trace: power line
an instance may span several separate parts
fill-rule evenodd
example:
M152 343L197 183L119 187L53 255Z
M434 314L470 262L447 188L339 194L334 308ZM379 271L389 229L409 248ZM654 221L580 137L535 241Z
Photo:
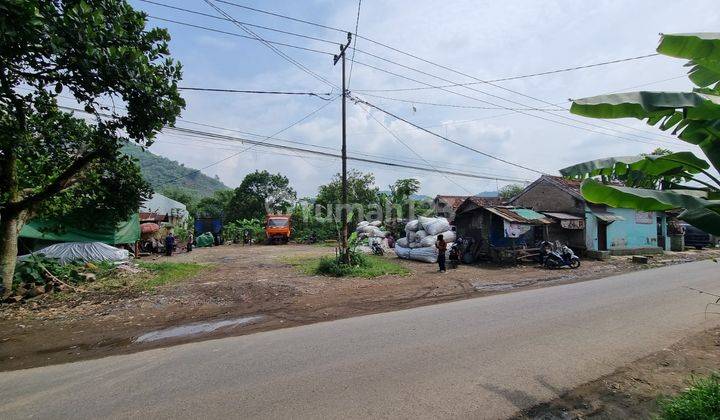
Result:
M477 83L488 84L494 87L522 96L538 101L548 103L540 99L530 96L496 84L492 81L484 80L435 62L426 59L372 39L359 35L355 32L355 36L415 59L475 80ZM215 0L223 3L245 9L311 25L340 32L349 32L342 29L320 24L313 22L255 8L224 0ZM528 106L518 102L482 91L471 88L466 85L448 80L383 58L363 51L358 51L403 67L423 73L458 86L473 90L480 93L523 106ZM537 109L539 111L578 123L596 127L605 130L621 132L618 130L606 127L573 118L552 114L548 111ZM517 112L563 125L576 128L583 128L568 124L563 124L558 121L542 117L522 111L516 110L512 112ZM650 54L650 55L631 57L628 59L612 60L620 62L649 57L658 54ZM618 136L607 133L585 129L588 131L611 136L632 141L636 140ZM431 85L421 82L430 88L441 89L451 93L458 94L445 88ZM615 126L618 125L629 128L622 124L613 122ZM367 66L382 71L384 70L371 66Z
M266 136L259 134L241 130L188 120L182 117L177 118L188 124L228 131L235 132L260 138L265 138ZM295 144L331 150L335 150L334 147L302 142L280 138L273 136L269 140L275 140L286 143ZM392 157L388 156L365 153L355 150L353 153L357 155L378 158L378 159L391 160L407 163L419 163L416 161ZM446 169L457 165L453 162L448 162L434 161L436 167ZM487 169L483 172L473 172L473 173L493 178L502 175L494 174ZM59 106L60 108L87 113L86 111L75 107ZM70 96L58 95L58 97L70 100L75 100L75 98ZM184 129L185 127L173 126L172 128ZM126 110L128 109L118 105L120 109ZM107 114L98 114L102 116L111 116ZM28 88L21 88L25 90L32 91ZM194 136L190 134L184 134L187 136ZM430 163L423 158L426 163ZM429 125L424 128L430 128ZM449 165L444 167L442 165Z
M435 170L437 173L438 169L429 162L421 155L408 145L388 127L375 117L370 111L366 109L361 105L361 109L362 109L376 122L381 126L399 142L410 151L421 159L434 170ZM438 172L442 174L445 178L468 193L468 194L473 195L473 193L466 188L455 181L445 174Z
M232 93L255 94L290 95L311 96L326 100L330 100L324 96L331 96L332 93L299 92L277 91L244 90L216 88L190 87L178 87L178 90L196 91L217 92Z
M471 147L449 138L433 132L417 125L407 120L368 102L354 96L350 96L355 100L392 117L415 127L422 131L449 142L466 149L490 158L512 166L543 175L543 171L538 170L519 164L515 163Z
M452 175L471 178L482 179L495 180L511 182L528 182L527 179L514 178L499 176L494 176L479 174L471 172L459 172L450 170L432 169L426 167L410 165L360 157L356 156L348 156L347 159L349 160L385 166L408 169L425 172L439 172ZM249 139L195 130L177 130L184 133L187 131L189 136L203 138L212 138L243 143L254 144L260 147L274 148L293 151L331 158L341 158L341 155L337 153L327 152L291 146L280 145L271 143L264 143ZM173 127L168 129L176 130Z
M257 41L261 41L256 38L232 32L217 29L195 24L175 20L151 15L148 15L149 18L180 25L208 31L237 37ZM275 41L265 40L266 43L312 52L332 56L333 53L305 47Z
M497 110L507 110L507 108L499 107L489 107L454 104L447 104L412 100L390 97L367 93L363 93L363 96L368 96L388 100L412 104L426 105L431 106L470 109ZM525 110L529 111L533 110L537 110L540 108L509 108L513 110ZM546 108L545 110L558 112L561 111L568 111L565 109L560 109L556 108L550 109Z
M570 67L541 72L495 79L485 80L486 83L491 83L514 80L573 71L578 70L631 61L657 56L660 54L654 53L652 54L648 54L613 60L584 65ZM384 89L357 89L356 92L397 92L435 89L431 87L410 87L406 88ZM444 85L441 87L451 87L475 85L485 83L477 81L478 82L459 83Z
M347 84L347 88L350 89L350 83L352 76L354 64L354 60L356 51L357 39L356 35L353 41L353 50L351 58L351 64L348 77ZM356 18L355 29L354 33L357 34L358 30L362 0L358 0L357 14Z
M511 111L510 113L518 113L557 124L586 131L636 142L647 144L651 144L644 141L595 130L560 121L555 120L545 117L505 106L500 105L501 109L505 109ZM405 79L428 86L434 86L434 85L406 76L373 66L356 60L357 64L361 65ZM440 88L441 90L463 97L483 103L486 103L495 106L499 106L498 104L444 88ZM571 119L570 120L579 122L606 130L619 131L582 121ZM568 118L555 114L550 114L557 117ZM464 87L467 89L475 90L474 88ZM541 110L539 107L534 110ZM655 140L661 143L662 140Z
M247 33L256 38L278 55L287 61L288 61L306 73L333 88L337 88L337 86L323 77L314 72L305 66L283 52L268 42L241 23L236 20L230 15L209 0L204 0L206 4L207 4L219 13L229 19L231 19L234 24L242 29Z

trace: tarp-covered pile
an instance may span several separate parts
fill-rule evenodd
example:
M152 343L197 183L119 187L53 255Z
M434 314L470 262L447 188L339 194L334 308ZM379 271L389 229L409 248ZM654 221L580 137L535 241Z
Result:
M214 245L214 236L209 232L205 232L197 237L196 240L196 246L199 247L210 247Z
M74 242L68 243L58 243L39 250L33 254L39 255L58 260L62 264L75 261L90 262L109 261L113 262L118 261L127 261L129 258L129 253L126 249L121 249L99 242L90 242L88 243ZM31 258L31 255L25 255L18 258L24 260Z
M445 242L450 243L454 242L456 238L455 232L451 230L451 227L447 219L440 217L434 218L420 217L416 220L411 221L405 226L406 237L399 239L395 246L395 251L399 258L411 259L428 262L437 262L437 251L435 244L438 235L442 235Z

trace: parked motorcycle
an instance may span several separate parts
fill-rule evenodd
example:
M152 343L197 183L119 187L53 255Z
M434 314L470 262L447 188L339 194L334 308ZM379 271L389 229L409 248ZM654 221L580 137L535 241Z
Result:
M566 267L574 269L580 267L580 260L569 247L557 241L553 244L544 240L540 245L541 253L541 262L546 268L553 269L563 268Z
M382 256L384 253L384 251L379 242L375 241L371 241L371 243L370 245L374 255Z

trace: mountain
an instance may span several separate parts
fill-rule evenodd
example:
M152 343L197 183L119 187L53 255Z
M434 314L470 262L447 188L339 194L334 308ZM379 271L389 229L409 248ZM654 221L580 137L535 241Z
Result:
M484 191L474 195L477 197L497 197L499 196L498 191Z
M170 189L182 189L197 197L209 197L216 191L230 189L218 179L210 177L195 169L186 167L181 163L154 154L135 145L130 144L123 147L122 152L129 156L137 159L143 176L153 187L156 191L161 192Z

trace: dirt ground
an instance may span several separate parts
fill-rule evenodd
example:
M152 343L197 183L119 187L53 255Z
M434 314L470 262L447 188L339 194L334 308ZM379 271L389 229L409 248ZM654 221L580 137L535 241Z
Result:
M658 398L675 396L686 388L692 375L705 376L712 372L720 372L720 328L715 328L686 338L668 348L640 359L626 366L620 368L611 374L580 386L549 402L538 405L515 417L516 420L603 419L651 419L658 413Z
M533 265L502 267L488 265L462 266L443 274L436 273L436 265L398 259L412 274L404 276L384 276L371 279L357 278L332 278L302 275L287 259L333 254L333 248L309 245L257 246L227 245L218 247L202 248L172 256L170 260L210 263L210 267L193 278L164 286L152 293L128 292L118 294L78 293L63 301L47 295L21 304L0 305L0 371L19 369L138 351L186 342L261 331L380 312L390 311L484 295L593 279L630 271L720 256L720 250L690 251L653 257L649 264L634 264L629 257L616 257L604 262L584 260L577 270L547 270ZM222 322L250 315L262 316L248 323L226 324L209 332L186 335L148 342L136 342L137 337L159 330L203 322ZM397 260L394 254L385 257ZM169 257L158 257L159 262Z

